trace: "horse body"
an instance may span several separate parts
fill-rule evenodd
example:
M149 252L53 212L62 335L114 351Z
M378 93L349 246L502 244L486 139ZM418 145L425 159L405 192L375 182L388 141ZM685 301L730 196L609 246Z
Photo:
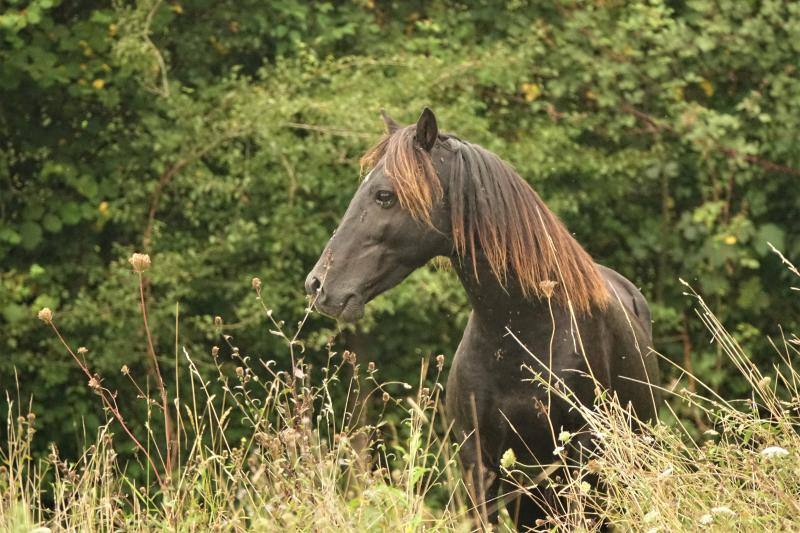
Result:
M510 447L524 464L551 464L561 430L579 434L566 453L580 455L594 446L580 415L555 393L533 379L535 371L563 391L565 387L583 404L591 407L599 390L615 394L623 406L630 406L640 420L655 418L659 399L649 383L658 382L658 370L651 346L650 314L645 299L632 283L611 269L597 265L535 193L508 165L483 148L439 132L433 113L426 108L416 125L402 128L384 115L388 133L361 161L371 170L362 182L340 224L305 283L321 312L348 322L361 318L365 304L438 255L449 257L467 293L473 309L448 375L446 406L459 440L463 440L460 456L465 467L467 484L479 501L493 501L497 492L500 457ZM545 513L540 500L554 497L543 490L537 498L521 498L515 514L519 528L532 527Z
M533 372L541 372L546 380L550 371L554 382L562 382L583 405L592 405L596 394L594 378L603 390L615 391L622 405L635 405L637 416L643 420L655 418L658 398L645 384L658 378L654 359L646 354L651 343L649 316L643 296L629 281L611 269L602 267L601 271L612 293L620 294L605 309L588 316L577 317L564 306L554 302L526 300L516 291L502 287L486 275L476 278L468 269L457 268L473 309L451 366L447 384L447 411L459 439L463 441L461 456L472 490L484 492L483 499L494 502L499 488L500 458L507 449L513 449L520 463L548 465L555 461L556 437L562 430L578 435L576 444L588 452L592 447L591 436L585 431L583 418L564 401L551 394L549 411L546 388L532 383ZM530 527L547 514L540 501L520 500L517 524ZM542 489L537 498L553 499ZM576 445L572 453L580 453Z

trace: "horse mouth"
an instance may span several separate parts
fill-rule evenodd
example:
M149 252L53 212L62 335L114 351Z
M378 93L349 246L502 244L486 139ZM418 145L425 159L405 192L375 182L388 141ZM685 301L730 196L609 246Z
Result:
M315 308L323 314L344 323L355 323L364 316L364 305L355 293L351 293L345 297L344 301L339 305L332 305L323 299L319 299L315 304Z

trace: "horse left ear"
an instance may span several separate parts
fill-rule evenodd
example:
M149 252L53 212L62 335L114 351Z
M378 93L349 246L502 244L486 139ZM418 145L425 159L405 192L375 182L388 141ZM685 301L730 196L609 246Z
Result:
M417 122L415 137L417 141L426 151L430 152L434 145L438 135L438 128L435 115L429 108L425 107L422 112Z
M402 127L392 118L386 112L382 107L380 113L384 123L386 130L386 132L390 135L394 133Z

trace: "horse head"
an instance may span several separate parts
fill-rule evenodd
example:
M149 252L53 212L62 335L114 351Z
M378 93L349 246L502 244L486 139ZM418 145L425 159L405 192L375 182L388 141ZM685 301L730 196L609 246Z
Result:
M402 128L382 112L387 131L385 136L362 160L362 166L369 170L359 186L343 218L305 282L306 292L315 298L316 309L343 322L353 322L362 317L366 303L399 283L412 272L438 255L450 255L453 246L450 230L450 216L446 205L444 185L438 178L453 156L439 137L436 119L432 111L425 107L416 124ZM410 172L418 178L411 182L397 182Z

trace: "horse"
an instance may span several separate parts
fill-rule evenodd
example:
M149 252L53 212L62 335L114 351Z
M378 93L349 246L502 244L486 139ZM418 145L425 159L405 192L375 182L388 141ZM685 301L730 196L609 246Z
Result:
M501 457L510 448L520 464L551 464L558 444L553 431L567 431L580 436L567 452L582 462L596 443L584 428L585 420L565 399L532 380L532 369L540 368L551 382L570 390L576 399L589 407L601 391L611 392L641 420L653 420L657 417L659 372L652 346L651 318L647 302L635 285L615 270L596 264L534 190L509 164L483 147L439 131L435 114L426 107L415 124L402 127L381 109L386 134L361 158L362 180L340 223L305 282L306 293L314 298L317 311L346 323L361 319L366 304L436 257L448 257L472 305L468 322L452 362L446 384L446 411L462 443L459 454L467 487L475 497L475 510L484 505L484 520L496 521L497 510L487 513L485 503L515 492L501 482ZM520 530L542 523L555 496L549 488L540 487L515 496L512 517Z

